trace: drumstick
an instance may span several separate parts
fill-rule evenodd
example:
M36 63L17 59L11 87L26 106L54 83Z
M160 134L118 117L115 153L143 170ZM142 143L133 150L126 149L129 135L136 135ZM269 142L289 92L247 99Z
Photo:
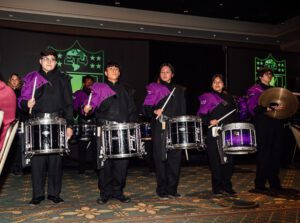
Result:
M89 95L87 106L90 106L90 104L92 96L92 91ZM85 117L87 114L88 113L85 113Z
M31 99L34 99L36 87L37 77L36 75L34 82L33 91L32 90L32 95ZM32 106L29 111L29 114L33 113L32 112Z
M296 92L292 92L293 95L300 96L300 93Z
M228 116L235 111L237 110L235 109L234 109L228 113L216 121L218 121L219 122ZM210 128L214 125L211 125L207 128Z
M172 91L168 97L166 101L161 109L162 109L162 113L164 109L170 99L174 92L176 88L175 86ZM159 117L157 114L156 121Z

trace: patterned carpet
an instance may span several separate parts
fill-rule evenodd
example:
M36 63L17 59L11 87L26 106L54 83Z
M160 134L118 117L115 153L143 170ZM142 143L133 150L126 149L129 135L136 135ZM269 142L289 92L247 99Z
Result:
M97 175L92 171L84 175L78 175L76 170L64 170L62 197L66 203L56 205L49 201L43 201L40 205L33 207L27 204L31 198L31 174L20 176L9 175L0 191L0 222L93 222L149 222L153 223L200 222L263 222L300 222L300 191L296 190L300 185L300 168L282 170L281 175L283 186L287 188L283 194L270 193L262 195L248 192L253 186L253 181L255 174L253 165L237 165L233 179L234 190L238 191L237 197L217 197L212 195L210 191L210 173L207 166L188 166L182 167L179 191L184 197L165 201L159 200L155 193L155 174L144 167L130 167L124 194L132 198L132 203L125 204L111 199L106 205L99 205L95 202L99 194L97 186ZM247 208L243 206L246 202L251 202L260 206Z

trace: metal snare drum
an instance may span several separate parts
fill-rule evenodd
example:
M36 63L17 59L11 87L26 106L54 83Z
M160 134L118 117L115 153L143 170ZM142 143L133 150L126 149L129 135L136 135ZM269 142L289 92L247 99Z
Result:
M227 154L246 154L255 153L257 144L256 139L256 135L254 125L250 123L246 123L240 122L238 123L233 123L225 125L222 128L222 143L223 151Z
M41 118L37 118L31 119L25 122L25 155L30 156L44 154L54 154L56 153L63 154L64 152L68 153L69 152L66 133L66 120L58 117L53 118L51 117L45 117Z
M74 125L73 128L75 140L76 139L84 141L88 141L92 139L92 138L96 136L97 126L94 124L82 124L78 125Z
M122 123L118 124L111 124L102 126L101 136L102 146L103 151L99 154L103 154L104 158L122 158L142 156L145 152L141 140L140 129L140 125L136 123Z
M152 140L151 133L151 124L147 122L144 122L140 124L141 134L141 139L146 141L148 140Z
M202 130L202 122L200 117L196 116L179 116L171 118L168 120L167 131L167 146L168 148L179 149L190 149L204 147L203 135Z

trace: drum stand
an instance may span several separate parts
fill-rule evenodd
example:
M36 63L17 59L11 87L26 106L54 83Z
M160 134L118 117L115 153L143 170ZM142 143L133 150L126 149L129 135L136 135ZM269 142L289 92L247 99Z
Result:
M292 158L292 161L291 161L293 164L295 156L297 148L297 146L300 150L300 126L296 125L293 125L289 123L289 126L294 136L296 142Z

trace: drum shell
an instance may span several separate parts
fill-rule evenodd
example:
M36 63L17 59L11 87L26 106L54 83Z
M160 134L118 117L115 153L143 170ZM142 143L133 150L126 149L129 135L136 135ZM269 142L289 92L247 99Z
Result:
M101 133L101 137L103 153L106 158L124 158L141 156L144 152L142 147L140 131L140 125L136 123L121 123L119 124L114 124L106 125L102 126Z
M31 119L25 122L25 153L28 155L50 154L57 153L61 153L68 152L68 145L66 135L66 120L58 117L54 118L37 118Z
M255 153L257 145L256 140L256 135L254 125L250 123L240 122L236 123L231 123L223 126L222 129L222 143L223 151L227 154L239 155Z
M75 125L73 126L73 130L74 138L77 140L85 141L89 141L93 139L96 135L97 127L95 124L83 124L79 125Z
M168 120L167 135L167 146L168 148L179 149L186 149L203 148L204 146L202 127L202 121L200 117L196 116L176 116L178 117L173 117Z

